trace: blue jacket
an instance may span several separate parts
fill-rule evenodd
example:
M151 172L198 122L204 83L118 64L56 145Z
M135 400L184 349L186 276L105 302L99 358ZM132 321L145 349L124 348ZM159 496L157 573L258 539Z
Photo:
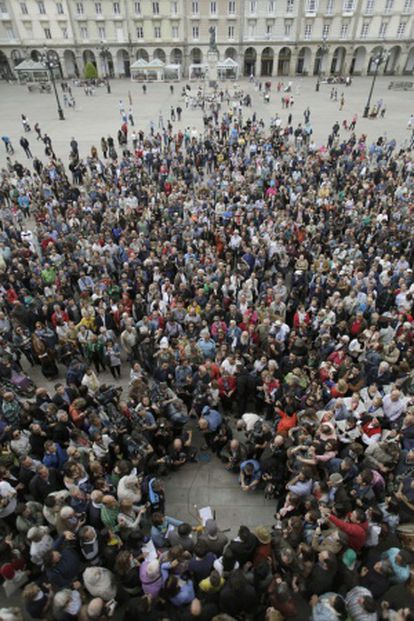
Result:
M208 432L214 432L218 429L222 422L222 416L219 411L213 409L205 406L202 411L202 416L208 423Z
M78 555L75 550L68 548L61 549L65 541L63 535L54 542L53 548L61 553L61 557L58 563L46 571L47 579L53 586L59 589L69 587L74 579L78 576L83 568Z
M191 603L195 596L194 588L193 584L191 580L186 581L180 580L180 589L179 593L170 599L172 604L177 607L187 604Z
M52 454L50 453L45 453L42 462L47 468L53 468L57 470L61 470L63 466L68 459L66 451L57 443L55 443L56 448L56 452Z

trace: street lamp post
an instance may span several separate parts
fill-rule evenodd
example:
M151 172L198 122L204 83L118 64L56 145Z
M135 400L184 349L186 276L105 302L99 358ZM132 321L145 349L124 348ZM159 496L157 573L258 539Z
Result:
M111 88L109 80L108 72L108 68L107 61L109 53L109 48L105 46L103 41L102 40L100 47L101 56L103 60L105 77L106 83L107 93L110 94L111 92Z
M42 56L42 61L45 66L49 72L56 100L59 120L65 120L64 114L60 102L56 86L54 71L58 66L56 62L50 55L48 50L45 50Z
M318 76L316 86L315 88L316 92L319 92L320 86L320 81L321 77L323 60L326 52L327 52L328 48L327 41L327 36L325 33L323 36L323 43L321 47L321 51L320 62L318 68Z
M368 97L367 102L364 109L363 115L364 119L369 117L369 113L372 96L380 65L388 60L389 52L386 52L383 47L378 54L373 60L374 64L375 64L375 68L371 85Z

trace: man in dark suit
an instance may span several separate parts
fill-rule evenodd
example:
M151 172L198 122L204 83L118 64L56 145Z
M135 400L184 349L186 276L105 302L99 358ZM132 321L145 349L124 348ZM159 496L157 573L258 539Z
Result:
M28 493L30 483L33 478L36 474L37 467L40 465L40 462L31 458L30 456L26 456L22 459L18 473L18 477L19 483L23 484L25 493Z
M105 309L101 307L97 309L95 317L95 323L97 331L99 333L102 326L108 330L114 330L115 324L112 314Z
M54 403L58 409L62 409L63 410L68 411L70 405L76 396L73 391L73 390L67 387L60 383L55 385L55 394L52 399L52 403Z
M37 467L36 475L30 480L29 489L30 493L36 501L43 504L47 496L51 493L59 490L62 488L59 475L55 469L51 468L49 469L42 464Z

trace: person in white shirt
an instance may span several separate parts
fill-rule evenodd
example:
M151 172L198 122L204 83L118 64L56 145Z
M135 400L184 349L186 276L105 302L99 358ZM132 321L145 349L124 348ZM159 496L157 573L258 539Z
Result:
M221 370L224 371L230 375L235 375L237 368L237 362L234 354L232 354L225 358L225 359L221 365Z
M27 538L30 543L30 557L32 562L36 565L43 566L43 560L47 552L53 548L53 539L49 533L48 527L44 526L36 526L31 528L30 528L27 534Z
M15 511L17 504L17 493L15 489L5 480L0 480L0 520L10 515Z
M252 431L257 421L263 421L264 419L258 415L254 413L245 413L237 423L237 430L240 431L244 430L247 433Z
M393 425L397 423L401 417L405 413L407 406L407 402L406 398L402 397L400 392L398 389L394 389L383 398L383 405L382 403L385 418Z

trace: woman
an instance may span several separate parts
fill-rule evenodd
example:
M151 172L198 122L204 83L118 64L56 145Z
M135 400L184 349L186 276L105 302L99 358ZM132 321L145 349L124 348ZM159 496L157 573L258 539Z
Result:
M13 342L19 352L25 356L31 366L34 366L34 360L32 352L32 346L31 341L30 334L29 330L25 329L21 326L17 326L14 333L13 338Z
M146 506L141 507L138 511L134 506L132 500L126 498L120 501L120 511L117 518L120 531L121 538L125 541L131 533L139 529L142 517L146 510Z
M67 588L57 592L54 597L53 602L53 613L55 621L74 621L78 618L78 614L82 606L82 602L80 594L77 589L71 589Z
M39 361L43 375L50 380L56 378L59 373L55 360L54 348L56 345L56 336L53 331L45 327L39 322L37 322L35 331L32 336L32 347L35 355Z
M101 597L105 602L115 598L117 593L117 587L114 574L108 569L104 567L87 567L82 575L84 585L86 589L92 597Z
M140 561L128 550L121 550L117 556L115 564L115 571L117 576L121 578L122 584L122 588L129 596L134 597L142 594L143 585L140 584L140 570L141 572Z
M104 159L106 159L108 154L108 144L104 136L101 139L101 147Z
M50 606L53 594L53 591L44 585L39 585L33 582L27 584L23 591L23 599L25 603L25 609L30 618L41 619L45 618Z
M121 375L121 351L118 345L110 340L106 343L105 350L105 357L106 361L109 366L112 375L116 380L116 378L120 379Z

